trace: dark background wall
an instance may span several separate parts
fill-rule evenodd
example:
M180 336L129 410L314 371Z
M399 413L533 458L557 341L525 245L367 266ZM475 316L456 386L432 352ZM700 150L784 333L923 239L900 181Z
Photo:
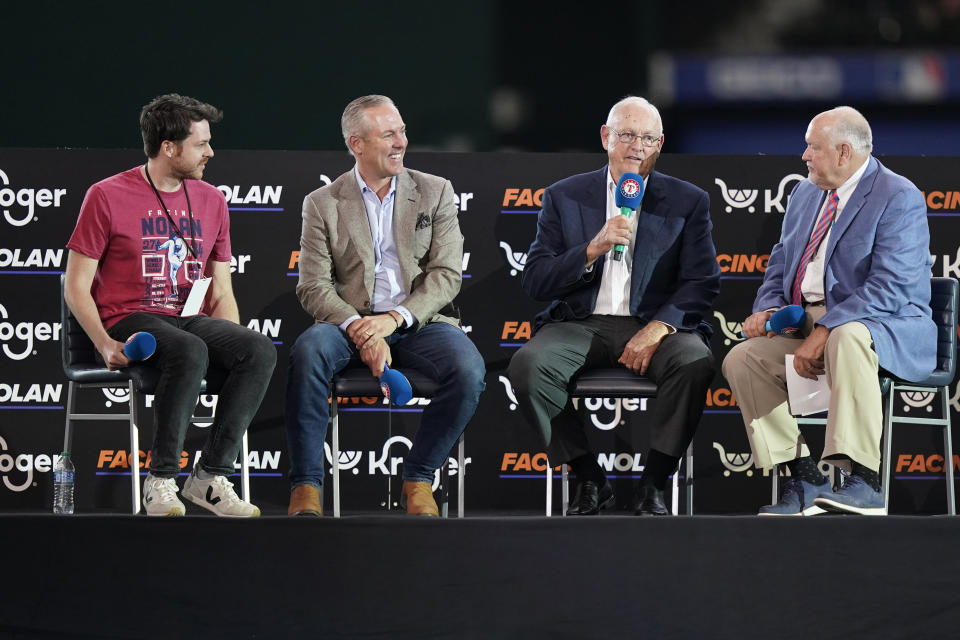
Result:
M878 153L953 155L960 132L956 111L960 97L960 4L955 0L796 0L743 0L721 3L650 0L634 3L467 1L459 3L373 0L364 3L235 1L156 4L40 1L3 4L0 55L5 82L0 147L74 147L137 148L140 144L136 118L140 106L159 93L177 91L221 106L227 117L215 131L215 146L237 149L342 149L338 121L344 104L358 95L376 92L393 96L406 119L414 148L448 150L598 151L597 132L612 102L626 93L648 95L663 109L668 152L717 153L801 153L804 126L817 111L846 102L862 109L875 126Z

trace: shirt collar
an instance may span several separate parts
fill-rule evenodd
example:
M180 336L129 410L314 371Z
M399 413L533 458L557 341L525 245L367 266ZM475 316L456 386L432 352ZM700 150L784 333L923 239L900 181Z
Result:
M845 202L854 191L865 172L869 162L870 157L869 154L861 165L850 177L850 178L837 188L838 201Z
M354 171L355 177L362 194L369 193L376 195L376 192L371 189L365 182L360 174L358 165L355 164ZM385 201L395 192L397 176L391 177L390 188L383 200Z

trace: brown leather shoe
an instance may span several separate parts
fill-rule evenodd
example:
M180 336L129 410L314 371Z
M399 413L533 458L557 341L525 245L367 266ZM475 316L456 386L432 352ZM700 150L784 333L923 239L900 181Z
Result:
M432 516L439 517L439 509L434 499L431 484L427 482L408 481L404 481L402 488L402 502L405 504L408 515Z
M322 506L320 500L320 492L318 488L311 485L299 485L292 490L288 510L288 515L293 516L322 516Z

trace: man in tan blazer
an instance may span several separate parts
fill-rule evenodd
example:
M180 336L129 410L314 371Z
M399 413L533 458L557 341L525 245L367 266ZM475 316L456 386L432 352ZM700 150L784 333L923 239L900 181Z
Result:
M345 142L357 165L330 184L313 192L304 199L297 297L316 323L299 337L292 350L286 402L286 421L290 458L291 497L289 515L321 515L320 489L324 474L324 443L328 423L331 379L353 361L361 360L378 379L387 366L414 370L442 384L425 409L411 451L404 459L402 491L408 514L439 515L432 493L433 476L473 415L484 386L485 367L479 352L459 327L458 319L439 313L451 304L460 287L463 243L449 180L404 168L403 159L407 145L406 128L396 107L388 97L370 94L348 103L341 122Z

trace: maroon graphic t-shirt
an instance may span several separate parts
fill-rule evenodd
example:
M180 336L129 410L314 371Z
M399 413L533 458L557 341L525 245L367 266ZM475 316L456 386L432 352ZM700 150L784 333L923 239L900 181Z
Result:
M224 195L214 187L200 180L186 180L176 192L159 192L171 216L166 216L155 193L141 173L139 166L94 184L86 193L74 232L66 247L99 261L92 294L104 326L108 328L124 317L135 312L146 312L164 315L180 315L193 282L203 277L206 261L229 262L231 257L228 210ZM184 184L189 194L190 208L184 191Z

